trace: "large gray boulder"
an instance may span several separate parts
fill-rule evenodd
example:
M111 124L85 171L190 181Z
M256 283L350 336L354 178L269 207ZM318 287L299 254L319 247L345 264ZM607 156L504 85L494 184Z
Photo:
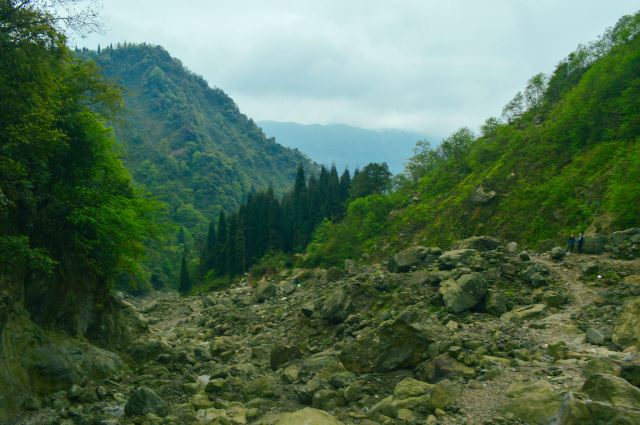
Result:
M270 352L270 365L272 370L276 370L285 364L292 360L300 357L301 353L300 349L294 345L277 344L273 346Z
M353 311L353 303L351 298L345 289L341 288L340 287L327 295L323 301L319 312L321 318L332 323L339 323L345 320L348 315Z
M277 295L277 286L272 282L264 280L259 283L255 289L255 296L256 302L261 303Z
M424 360L428 355L430 345L437 341L445 340L449 333L445 327L434 321L427 324L417 323L410 323L400 318L384 322L376 329L370 329L364 333L355 341L343 349L340 355L340 360L348 370L356 373L375 372L384 372L406 367L414 367Z
M549 269L541 264L536 263L529 266L525 271L521 273L521 277L529 284L534 287L538 287L547 285L550 281L551 273Z
M453 269L462 264L468 264L470 259L476 256L478 251L474 249L459 249L455 250L447 251L440 256L438 260L439 268L442 270L449 270Z
M605 247L608 242L608 238L606 236L599 234L593 234L584 236L584 242L582 250L584 254L601 254L605 251Z
M551 385L546 381L540 381L521 383L515 383L510 386L507 391L507 396L511 399L501 410L502 414L512 416L520 421L527 424L546 425L550 423L560 408L563 395L555 391Z
M633 346L640 348L640 296L629 301L625 304L623 312L620 316L614 330L612 337L613 342L624 347Z
M413 246L402 251L394 255L388 262L388 267L391 272L398 273L402 273L410 271L412 268L426 265L432 262L441 255L441 250L438 248L428 248L421 246Z
M439 291L443 298L446 309L451 312L457 314L468 310L480 303L487 291L487 282L480 273L473 273L465 274L456 280L449 279L442 283Z
M486 251L491 251L496 249L501 246L501 242L494 238L487 236L472 236L472 237L462 240L456 242L452 245L452 249L456 250L459 249L474 249L481 252Z
M330 414L322 410L307 407L298 411L284 414L275 422L275 425L342 425L343 423Z
M640 409L640 389L634 386L622 378L607 374L601 373L590 376L585 382L582 389L592 400L610 403L613 406L632 409Z
M631 240L634 235L640 234L640 228L625 229L627 230L613 232L611 235L611 242L615 245L620 245L626 242Z
M131 394L125 406L125 412L127 416L142 416L151 413L163 417L168 415L169 411L168 405L152 390L146 387L140 387Z
M553 422L554 425L598 425L605 424L628 425L635 425L640 423L640 411L621 408L605 403L589 400L584 401L575 397L572 393L567 393L564 397L560 408Z

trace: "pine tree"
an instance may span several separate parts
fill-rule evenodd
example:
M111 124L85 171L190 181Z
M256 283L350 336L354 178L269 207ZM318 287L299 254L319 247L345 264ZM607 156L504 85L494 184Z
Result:
M186 294L191 290L192 284L191 280L189 276L188 266L186 256L186 252L182 256L180 273L179 292L182 294Z
M219 216L217 230L217 242L215 252L216 275L223 276L228 273L227 244L228 234L226 216L223 210L221 211Z
M298 165L292 198L293 206L293 250L300 251L306 246L308 231L308 195L305 175L302 165Z
M215 226L214 221L210 221L209 225L206 243L203 249L201 257L201 262L200 267L202 276L207 273L207 272L215 267L216 251L217 242Z

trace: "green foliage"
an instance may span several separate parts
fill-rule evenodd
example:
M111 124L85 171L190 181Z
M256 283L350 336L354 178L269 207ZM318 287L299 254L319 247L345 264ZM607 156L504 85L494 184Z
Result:
M346 170L340 179L335 166L328 170L322 167L318 177L311 175L307 181L302 165L297 167L295 183L291 191L280 200L276 198L273 189L262 192L251 191L237 212L227 217L222 211L219 216L217 230L210 225L208 242L201 254L201 265L203 272L210 278L205 278L205 283L213 277L236 276L252 268L254 274L267 273L271 268L278 267L293 253L304 251L311 239L313 234L317 235L326 224L343 216L350 185L350 177ZM215 245L210 242L212 233L217 237Z
M116 153L112 135L98 111L107 112L116 110L120 102L118 90L99 76L95 64L76 59L64 45L64 38L52 25L56 18L38 10L33 3L1 2L0 8L0 151L0 242L4 264L0 271L21 270L29 305L48 304L50 316L43 319L59 320L57 309L71 311L75 306L53 305L48 301L56 295L81 291L102 294L123 275L142 276L145 272L140 266L144 241L157 235L158 204L144 197L134 188L130 177ZM33 274L53 271L52 283L44 290L33 290L36 284Z
M383 162L384 163L371 163L365 166L362 170L356 171L352 183L350 193L351 199L362 197L374 194L379 194L387 192L389 190L391 183L391 172L390 172L387 164Z
M505 108L506 124L490 117L482 127L482 136L477 139L469 129L460 129L435 149L424 141L417 144L414 157L407 163L406 174L395 179L396 192L380 198L364 198L352 202L343 221L337 224L325 223L317 229L313 242L308 249L308 264L340 265L345 258L359 258L363 253L381 257L410 243L447 246L449 242L476 234L486 234L532 246L549 239L564 242L567 233L589 230L604 231L640 225L637 207L640 203L640 38L640 13L630 17L625 17L596 42L581 47L560 63L550 79L539 73L530 80L523 94L519 93Z
M188 246L198 245L196 252L201 252L204 242L193 235L206 235L209 221L222 211L231 212L236 211L251 188L266 190L271 186L277 195L283 194L293 178L296 164L301 163L310 167L307 159L298 152L278 145L273 139L267 139L254 122L241 113L233 100L218 88L211 88L203 78L188 71L179 60L171 57L162 47L131 43L94 51L84 50L75 53L79 56L93 60L100 66L103 75L124 87L124 111L111 121L122 147L125 161L136 182L142 185L155 197L168 205L169 218L177 225L173 237L153 257L148 266L166 282L178 282L181 244L177 232L182 231ZM170 259L171 266L166 268L165 259Z

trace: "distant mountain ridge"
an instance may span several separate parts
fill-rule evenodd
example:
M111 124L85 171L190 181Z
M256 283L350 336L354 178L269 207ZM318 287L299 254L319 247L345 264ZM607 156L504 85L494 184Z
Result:
M412 156L412 151L417 141L426 139L434 143L439 143L440 137L432 137L414 132L394 129L384 129L374 130L361 128L343 124L301 124L292 122L258 121L257 123L269 137L275 137L277 142L285 146L298 149L320 164L329 166L334 162L339 170L348 167L353 171L355 168L362 167L370 162L387 162L392 172L397 173L403 170L405 161Z

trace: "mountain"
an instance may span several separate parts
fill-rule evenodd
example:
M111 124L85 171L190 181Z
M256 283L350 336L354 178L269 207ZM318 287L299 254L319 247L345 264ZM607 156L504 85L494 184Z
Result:
M364 166L371 162L387 162L392 173L400 173L404 168L404 164L411 155L417 141L427 139L433 142L439 142L440 138L432 138L418 133L393 129L370 130L342 124L331 124L325 125L315 124L307 125L290 122L258 121L259 125L267 135L275 137L279 144L289 147L298 149L320 164L329 166L334 162L339 171L348 166L351 171Z
M479 234L486 234L534 248L547 248L564 244L570 233L604 233L640 225L640 82L640 13L622 19L595 42L582 46L559 63L550 77L540 74L532 77L523 93L519 93L505 107L503 120L489 118L483 126L481 137L476 138L468 129L460 129L435 149L423 146L409 162L406 180L395 193L352 201L344 221L322 229L324 238L309 248L310 263L341 264L345 258L358 258L364 254L383 256L409 243L445 246L452 241Z
M231 212L238 208L242 199L251 188L259 190L272 186L276 194L282 194L292 186L298 162L309 168L310 162L301 153L277 144L273 138L267 138L256 124L240 112L234 101L219 88L211 88L203 78L191 72L160 46L126 44L93 52L86 50L78 52L82 57L94 60L102 70L103 74L124 88L124 107L119 117L111 122L117 137L123 148L125 161L135 180L169 205L171 218L188 233L204 234L208 222L222 209Z

